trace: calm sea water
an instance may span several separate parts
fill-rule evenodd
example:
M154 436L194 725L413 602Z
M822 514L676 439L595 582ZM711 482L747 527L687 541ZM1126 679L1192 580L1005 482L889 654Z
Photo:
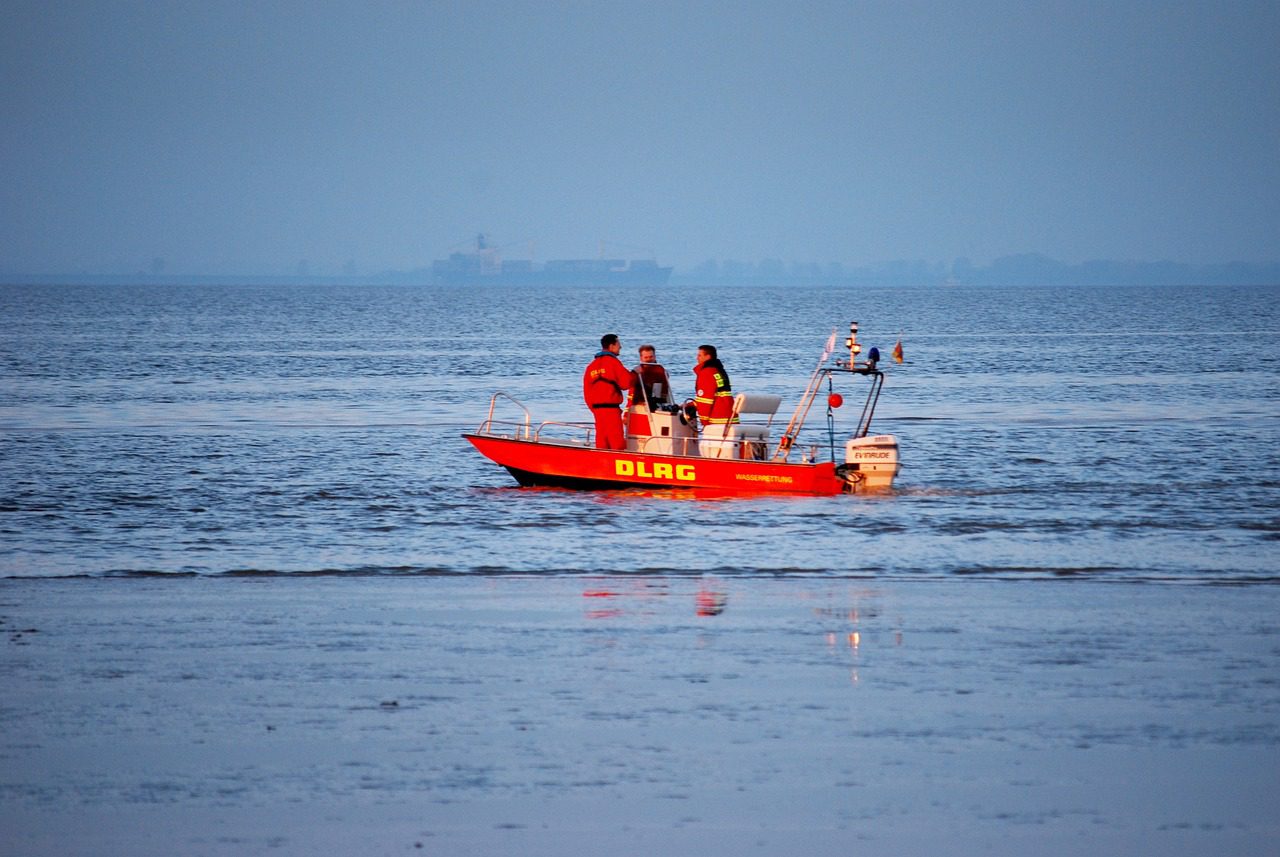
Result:
M1233 583L1280 580L1280 293L1278 288L705 288L645 290L359 287L4 287L0 296L0 575L12 577L136 574L371 574L632 573L862 577L1076 577ZM887 353L900 334L908 362L890 366L875 429L898 435L904 464L894 492L875 497L711 499L674 493L525 491L459 437L484 419L492 391L506 390L544 419L584 420L579 378L603 331L618 331L628 357L641 342L654 342L681 395L691 395L693 353L702 341L717 344L738 391L780 393L790 413L830 331L857 319L865 342ZM847 388L838 433L857 418L858 389ZM822 415L815 413L809 441L821 442Z
M1261 854L1277 840L1280 701L1275 680L1280 533L1280 289L661 289L639 294L580 289L266 288L1 288L0 297L0 709L0 853L64 855L487 853L728 855ZM885 353L901 333L908 363L890 366L876 428L898 435L905 464L894 491L880 496L710 498L678 493L523 490L459 436L483 421L493 390L506 390L544 419L584 420L579 378L603 331L618 331L628 354L649 340L688 395L696 345L716 343L739 390L782 394L793 407L829 332L854 320ZM857 420L857 391L847 388L841 432Z

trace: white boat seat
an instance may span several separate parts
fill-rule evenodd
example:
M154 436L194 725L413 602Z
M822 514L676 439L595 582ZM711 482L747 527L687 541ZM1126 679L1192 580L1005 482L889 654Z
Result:
M734 414L753 414L766 415L771 418L776 412L782 401L781 397L775 395L738 393L734 400Z

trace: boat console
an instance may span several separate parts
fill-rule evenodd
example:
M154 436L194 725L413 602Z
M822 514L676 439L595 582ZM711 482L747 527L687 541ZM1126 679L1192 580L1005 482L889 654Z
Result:
M699 455L698 433L684 416L679 405L657 405L652 408L642 403L636 403L630 410L626 423L628 427L627 447L629 451L651 454L678 455Z

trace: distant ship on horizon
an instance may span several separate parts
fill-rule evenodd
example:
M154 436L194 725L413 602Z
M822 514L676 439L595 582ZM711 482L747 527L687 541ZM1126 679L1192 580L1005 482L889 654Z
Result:
M611 258L550 260L539 266L531 260L503 260L499 248L492 246L484 234L478 234L471 252L453 252L447 258L435 260L432 265L433 282L444 284L548 285L553 284L614 285L663 285L669 281L673 268L658 265L653 259L631 259Z

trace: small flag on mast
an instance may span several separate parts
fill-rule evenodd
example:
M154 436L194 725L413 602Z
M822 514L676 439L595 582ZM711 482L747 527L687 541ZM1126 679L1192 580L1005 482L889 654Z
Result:
M904 362L904 354L900 336L893 349L892 354L896 363L901 364Z

